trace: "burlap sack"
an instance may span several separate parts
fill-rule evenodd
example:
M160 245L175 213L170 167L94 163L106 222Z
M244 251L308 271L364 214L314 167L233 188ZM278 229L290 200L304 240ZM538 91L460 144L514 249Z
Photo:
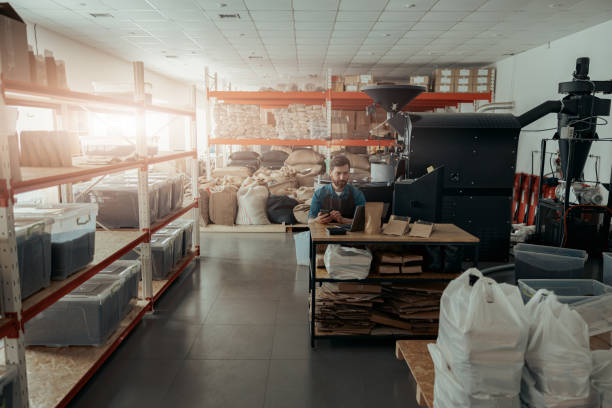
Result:
M289 196L293 195L296 190L298 186L297 180L289 180L283 182L271 184L268 185L269 190L271 195L285 196Z
M296 198L300 203L304 203L312 199L315 190L314 187L299 187L296 192L295 194Z
M234 225L234 221L236 217L237 207L237 189L231 186L225 186L221 189L216 191L211 191L209 201L209 213L210 221L216 224L225 225Z
M367 202L365 206L365 233L374 235L381 233L382 215L384 203L380 202Z
M370 168L370 163L367 157L351 153L346 152L342 154L349 160L351 169L358 169L365 170L369 172Z
M267 201L269 193L266 186L253 184L247 187L243 187L239 190L237 195L238 203L238 211L236 217L236 225L261 225L270 224L266 211L267 207Z
M251 175L251 170L247 167L226 167L222 168L213 169L212 173L213 177L218 178L216 177L222 178L225 176L230 176L246 178Z
M313 164L324 163L325 160L324 156L313 150L309 149L293 151L285 161L285 165L309 164Z
M300 204L293 208L293 213L298 223L303 224L308 224L308 218L310 209L310 205L302 204Z

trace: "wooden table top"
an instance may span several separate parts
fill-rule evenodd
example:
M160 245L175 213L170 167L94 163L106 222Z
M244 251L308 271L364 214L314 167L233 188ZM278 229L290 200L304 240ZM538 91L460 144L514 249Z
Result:
M311 223L309 226L313 242L378 242L382 243L386 242L395 243L421 243L425 244L430 243L478 243L479 239L473 235L452 224L435 224L434 230L429 238L412 237L407 235L402 236L398 236L379 234L366 234L363 232L349 232L345 235L328 235L325 229L336 224L327 224Z

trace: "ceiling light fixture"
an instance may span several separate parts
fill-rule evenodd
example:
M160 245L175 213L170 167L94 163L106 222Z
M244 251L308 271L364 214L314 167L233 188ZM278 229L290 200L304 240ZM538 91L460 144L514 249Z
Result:
M164 57L171 59L176 59L179 57L175 55L167 55Z
M233 13L235 14L220 14L218 15L220 19L240 19L240 15L237 13Z
M405 7L408 8L415 8L416 6L417 5L413 3L412 3L405 4Z
M113 16L109 13L89 13L92 17L97 18L113 18Z
M221 8L227 7L227 4L225 3L217 3L217 5L220 9Z

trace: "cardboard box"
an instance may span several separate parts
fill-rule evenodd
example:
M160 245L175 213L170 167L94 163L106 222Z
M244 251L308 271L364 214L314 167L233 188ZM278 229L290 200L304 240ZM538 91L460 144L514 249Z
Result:
M490 77L494 76L495 72L495 68L479 68L473 70L473 76L483 77L486 76Z
M359 82L363 84L374 84L374 79L372 74L362 74L361 73Z
M358 92L359 90L359 85L357 84L346 84L345 82L345 91L348 92Z
M46 49L44 53L45 57L46 71L48 87L52 88L58 88L57 65L54 57L52 52Z
M473 78L471 77L456 77L455 79L455 83L456 85L471 86L473 82Z
M344 86L344 82L332 82L332 86L331 90L334 92L344 92L345 90Z
M0 3L0 71L5 79L22 81L27 82L30 80L30 61L28 53L28 48L26 26L24 22L14 9L7 3Z
M410 84L413 85L423 86L427 88L429 88L429 84L430 80L429 76L411 76L410 79Z
M454 92L454 85L450 84L442 84L436 83L435 88L435 92Z
M481 84L483 85L476 84L475 86L474 84L473 92L482 93L487 93L495 90L491 87L490 84Z
M454 70L449 68L439 68L434 71L434 75L436 78L436 79L440 77L453 77L454 75Z
M357 85L361 82L360 80L361 76L359 75L346 75L344 78L344 82L345 86L348 85L352 85L359 86Z
M476 70L475 70L471 68L462 68L453 70L454 72L454 76L459 77L469 77L473 76Z
M472 84L455 84L454 91L454 92L461 93L468 93L473 91L473 87Z

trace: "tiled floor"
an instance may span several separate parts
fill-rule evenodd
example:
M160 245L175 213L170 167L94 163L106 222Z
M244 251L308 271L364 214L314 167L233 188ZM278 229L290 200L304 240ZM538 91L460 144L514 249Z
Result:
M363 407L415 407L413 383L405 363L394 359L394 343L319 341L315 350L310 349L307 322L307 271L305 267L296 267L294 244L291 234L202 234L202 257L199 267L177 281L158 303L156 314L146 317L72 402L71 407L164 407L247 408L276 407L358 408Z

